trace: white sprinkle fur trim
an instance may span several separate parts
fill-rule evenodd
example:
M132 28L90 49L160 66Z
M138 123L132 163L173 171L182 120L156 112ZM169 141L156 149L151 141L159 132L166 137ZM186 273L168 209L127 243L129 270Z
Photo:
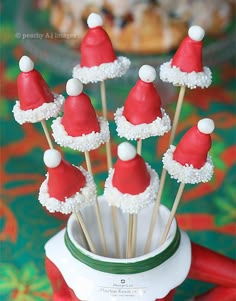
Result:
M155 170L154 170L146 163L147 168L150 175L150 184L145 191L137 195L125 194L121 193L117 188L112 185L112 180L114 172L114 168L109 171L109 175L105 182L104 197L110 206L115 206L121 209L123 213L136 214L142 209L155 201L157 193L159 186L159 178Z
M96 186L92 177L86 170L81 167L77 167L83 174L86 178L86 185L79 191L74 195L68 198L63 202L55 198L49 196L48 189L48 174L46 175L46 179L42 184L39 191L39 200L42 206L46 207L47 210L52 213L59 212L65 214L69 214L80 210L87 206L91 205L96 201L97 193Z
M49 119L49 118L58 116L63 110L64 98L62 95L54 94L54 100L53 102L45 103L39 107L35 109L26 110L22 110L20 107L20 103L21 102L17 101L13 108L13 112L15 120L21 125L28 122L31 123L35 123L40 121Z
M98 117L98 121L100 126L100 132L92 132L89 134L75 137L68 135L64 127L61 123L61 117L58 117L57 119L52 122L52 128L53 132L52 134L56 142L57 143L61 146L66 147L83 152L92 150L96 149L102 144L106 143L110 138L110 134L108 122L102 117Z
M198 87L202 88L206 88L209 87L212 81L212 75L211 70L207 67L203 67L203 72L190 72L192 73L183 72L177 67L172 67L171 65L171 61L165 63L160 66L160 78L162 81L171 83L175 86L186 86L191 89L194 89Z
M109 63L105 63L98 66L88 67L82 67L78 65L73 68L73 72L72 76L79 79L83 84L94 83L108 79L117 78L122 76L126 73L129 68L131 63L129 59L125 57L119 57L113 62Z
M171 145L164 155L162 160L163 162L163 167L167 170L171 177L179 182L187 184L196 184L202 182L204 183L210 181L213 175L214 168L211 157L212 156L208 155L207 160L203 167L199 169L195 168L191 165L188 165L184 166L178 162L173 159L173 153L176 147L172 145Z
M166 113L164 109L161 108L162 116L162 118L158 117L151 123L149 124L144 123L138 125L134 125L127 120L123 114L124 107L123 107L116 109L115 116L115 122L117 127L116 129L119 137L124 137L129 140L145 139L150 137L153 136L162 136L166 133L171 129L171 122L169 117Z

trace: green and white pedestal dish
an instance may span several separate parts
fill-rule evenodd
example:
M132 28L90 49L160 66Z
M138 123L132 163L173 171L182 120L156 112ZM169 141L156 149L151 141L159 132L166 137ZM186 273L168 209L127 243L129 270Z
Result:
M94 301L134 301L138 300L149 301L165 297L171 290L181 284L187 276L190 268L191 260L191 250L190 241L186 233L179 229L175 220L173 222L167 240L162 246L157 246L170 212L166 207L161 205L152 241L150 253L143 255L152 212L153 206L143 209L138 216L137 240L136 257L129 259L119 259L115 258L115 245L113 235L111 215L111 210L104 201L99 199L108 251L108 257L101 256L102 249L98 232L98 228L93 207L86 207L82 212L87 227L94 243L97 249L96 255L88 251L74 214L69 219L66 228L49 240L45 246L46 254L47 258L58 268L69 288L72 289L79 300ZM123 257L125 252L128 216L118 211L118 218L120 246Z

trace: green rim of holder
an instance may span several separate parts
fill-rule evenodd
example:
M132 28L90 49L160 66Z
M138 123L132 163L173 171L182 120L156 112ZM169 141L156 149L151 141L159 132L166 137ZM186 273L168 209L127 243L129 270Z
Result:
M172 241L167 248L160 253L151 257L141 260L134 262L135 261L129 262L130 261L123 262L111 261L107 261L93 257L93 255L91 252L91 256L85 253L74 245L69 236L67 230L65 233L65 243L72 256L79 260L79 261L92 268L104 272L114 274L134 274L144 272L152 269L160 265L164 262L174 254L178 248L180 241L180 231L178 227L177 227L175 235Z

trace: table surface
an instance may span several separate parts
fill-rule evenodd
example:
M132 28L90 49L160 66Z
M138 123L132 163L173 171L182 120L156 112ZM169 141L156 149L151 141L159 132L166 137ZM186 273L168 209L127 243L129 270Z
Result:
M65 75L51 69L49 65L27 51L24 46L24 40L16 37L17 28L14 22L17 11L17 5L6 1L2 1L1 8L1 56L0 60L1 88L0 116L1 124L1 180L0 227L1 256L2 262L0 272L0 300L51 300L51 289L44 268L44 245L47 240L65 226L65 221L50 216L40 205L37 198L39 188L45 177L46 170L42 160L43 153L48 147L40 124L27 124L20 126L14 119L12 111L17 95L16 79L19 73L18 61L22 55L26 54L31 56L35 61L36 68L40 71L52 90L65 96L65 83L68 78L69 70L65 71ZM209 117L215 121L216 128L212 136L213 143L210 151L215 167L213 180L207 184L187 185L178 209L177 218L180 227L188 233L192 241L199 243L229 257L235 258L235 236L236 201L235 176L236 166L235 125L236 121L235 114L235 60L232 58L211 67L213 74L213 84L207 89L187 90L177 131L175 145L185 132L201 118ZM113 120L113 115L115 108L122 105L135 81L134 79L123 79L111 81L107 81L106 85L110 124L112 136L111 144L114 163L116 159L116 148L121 139L117 137ZM167 147L169 135L159 138L151 138L144 141L142 154L144 158L160 175L162 168L161 158ZM104 146L97 150L91 152L94 173L99 192L102 193L104 181L107 175ZM187 279L178 289L176 299L183 301L208 289L211 285ZM166 110L173 119L178 91L171 86L158 82L157 86L160 92ZM179 184L167 177L162 203L171 208ZM90 96L98 114L101 114L100 98L98 85L86 86L86 91ZM64 148L62 150L67 160L74 164L81 164L85 166L83 154ZM47 123L50 128L51 119ZM140 57L140 64L144 63Z

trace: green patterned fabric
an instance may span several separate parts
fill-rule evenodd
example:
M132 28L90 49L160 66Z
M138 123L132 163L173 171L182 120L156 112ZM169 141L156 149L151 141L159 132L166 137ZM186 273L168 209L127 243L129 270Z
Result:
M44 245L47 240L65 226L65 221L49 215L40 205L37 198L39 188L45 177L46 170L42 160L43 153L48 146L40 124L27 124L20 126L14 119L12 111L17 95L16 79L19 72L18 61L23 54L29 55L34 59L36 68L40 71L52 90L65 95L65 83L69 76L69 70L65 70L65 74L53 69L46 63L47 51L44 52L45 62L29 51L25 50L25 46L31 43L32 49L36 42L32 39L25 40L17 36L18 29L15 23L19 3L12 1L0 1L1 17L0 38L1 52L0 65L1 85L0 115L1 125L1 178L0 229L1 254L0 279L0 300L5 301L34 301L51 300L51 289L44 269ZM211 153L215 166L214 177L210 183L186 186L177 215L179 227L186 231L194 242L198 243L231 257L235 259L235 234L236 202L235 175L236 169L235 122L235 61L231 59L211 67L213 74L213 84L207 89L188 90L185 99L177 132L176 144L184 133L201 118L208 117L215 121L216 129L212 136L213 142ZM116 157L116 146L122 140L117 137L113 121L113 114L117 106L121 106L128 94L136 79L135 74L132 78L110 81L106 83L109 114L112 136L111 144L114 161ZM161 174L162 167L161 158L167 147L169 135L159 138L151 138L144 141L142 154L145 160ZM107 175L105 149L102 147L91 153L94 173L99 192L102 193L104 181ZM184 284L178 288L175 300L183 301L208 289L211 285L187 279ZM171 85L158 84L166 110L173 119L178 92ZM178 187L176 182L167 177L162 201L168 208L172 206ZM48 23L49 12L34 10L30 15L28 22L35 22L35 33L39 25L46 30L50 31ZM86 91L90 95L95 108L101 114L100 98L98 85L91 85L86 87ZM63 152L67 160L74 164L85 164L83 154L64 148ZM62 56L58 64L58 70L60 66L67 58ZM46 123L50 129L51 120ZM37 1L32 1L32 5L36 5ZM140 59L140 65L146 63ZM62 41L55 41L58 45Z

